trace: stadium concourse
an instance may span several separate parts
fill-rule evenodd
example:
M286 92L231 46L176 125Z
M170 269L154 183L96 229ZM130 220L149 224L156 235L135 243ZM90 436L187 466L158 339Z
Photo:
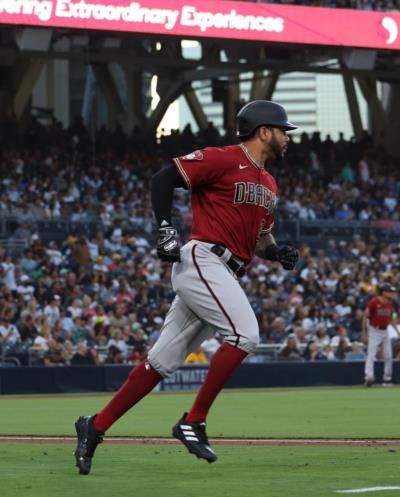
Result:
M234 136L220 136L212 125L196 134L187 127L150 144L143 144L137 131L130 137L117 130L100 129L93 140L80 120L76 121L67 131L56 120L46 128L33 118L22 136L13 121L1 122L0 201L1 210L0 295L0 341L3 361L20 365L119 364L140 362L159 335L165 313L173 296L170 284L170 265L162 263L155 255L153 219L149 195L151 174L171 161L167 157L184 154L207 144L232 143ZM323 138L316 132L310 137L304 134L292 144L285 161L271 166L281 185L281 197L276 220L317 220L322 227L325 222L346 223L349 219L369 223L371 236L354 236L347 240L333 237L306 243L300 238L295 240L300 250L300 263L294 272L287 273L277 264L254 259L241 282L250 299L260 323L261 339L260 352L250 357L249 361L282 360L365 360L365 350L360 341L362 309L382 278L396 285L400 282L399 243L388 241L387 233L399 230L399 173L395 162L375 146L367 132L361 141ZM174 205L175 220L184 238L191 223L187 192L177 192ZM218 345L218 336L205 344L188 362L206 362ZM395 357L400 358L396 332L392 329Z
M257 0L258 3L275 3L291 5L298 5L322 7L333 8L342 8L368 10L387 11L396 11L400 10L400 4L399 0Z

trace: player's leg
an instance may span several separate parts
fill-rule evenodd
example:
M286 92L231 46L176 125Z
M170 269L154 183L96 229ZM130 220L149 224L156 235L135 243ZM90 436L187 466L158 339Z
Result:
M77 465L81 474L89 474L94 452L97 446L102 440L105 431L126 412L136 404L145 396L152 391L162 378L167 376L180 366L189 351L194 350L211 332L186 306L179 297L176 296L167 315L160 338L150 351L148 359L132 369L126 381L106 406L96 416L81 416L75 424L78 438L78 445L75 453Z
M185 333L177 334L171 326L167 333L164 331L149 355L149 359L154 367L164 375L169 375L172 371L172 364L176 369L190 352L196 350L203 341L211 336L215 332L212 328L196 319L189 328L185 328ZM217 456L210 446L205 428L205 423L189 423L185 420L187 413L185 412L179 421L172 427L172 435L179 440L185 445L189 452L210 462L216 461ZM180 345L176 346L179 341Z
M212 358L206 378L186 419L189 422L204 422L214 400L225 384L248 354L254 351L259 341L259 333L257 320L244 292L236 279L219 258L202 245L195 242L190 247L192 259L192 267L179 274L179 268L175 277L177 290L185 288L182 298L195 314L224 336L225 341L217 351ZM197 283L189 285L184 280L188 278Z
M380 343L380 336L376 330L369 326L368 335L367 358L366 358L364 371L365 375L365 382L366 386L371 386L374 382L374 364L376 356Z
M210 251L208 245L193 241L183 247L184 264L174 266L172 281L176 292L199 319L207 323L211 329L217 330L225 336L225 341L213 356L204 382L189 413L184 415L173 428L173 435L185 444L191 453L210 462L214 462L218 458L209 445L206 429L205 419L210 408L217 395L248 353L253 351L258 343L259 337L257 321L245 294L236 279L218 257Z
M391 385L392 379L393 354L392 349L392 345L390 337L388 333L384 331L383 336L383 341L382 346L383 344L384 367L383 381L383 385L387 386Z

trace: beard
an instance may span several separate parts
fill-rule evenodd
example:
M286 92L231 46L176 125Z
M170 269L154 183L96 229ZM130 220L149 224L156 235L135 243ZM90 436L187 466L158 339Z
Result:
M273 159L279 161L283 160L286 150L279 144L278 140L276 140L274 136L270 144L271 159Z

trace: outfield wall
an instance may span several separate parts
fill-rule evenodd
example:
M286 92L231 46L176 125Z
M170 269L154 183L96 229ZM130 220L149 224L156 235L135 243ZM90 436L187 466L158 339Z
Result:
M25 367L0 367L0 394L66 393L114 391L120 387L131 369L131 366L109 366ZM255 388L301 386L334 386L363 384L364 378L363 372L364 362L349 362L331 361L325 362L306 363L302 362L285 362L256 364L246 363L242 365L227 386L229 388ZM177 371L168 379L163 381L159 388L164 391L197 389L202 382L207 372L207 366L184 366ZM400 362L394 362L394 372L393 379L394 383L400 383ZM382 362L376 362L376 378L379 383L382 378Z

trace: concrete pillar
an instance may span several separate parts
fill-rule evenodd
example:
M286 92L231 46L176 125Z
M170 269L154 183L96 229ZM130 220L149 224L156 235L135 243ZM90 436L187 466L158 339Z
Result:
M386 96L387 104L385 108L387 117L387 125L385 130L384 141L385 147L391 155L400 158L400 142L399 138L400 122L400 84L395 82L386 84L387 98Z
M351 74L344 72L342 76L348 104L353 130L354 135L357 140L361 140L363 133L363 129L360 111L359 104L357 98L355 86L353 78Z
M180 95L184 94L188 87L188 83L177 75L175 79L171 78L171 74L166 75L160 74L158 75L157 92L160 98L159 102L146 122L145 131L145 136L151 139L156 133L156 131L170 104L176 100Z
M21 118L31 100L34 87L41 72L44 66L44 60L39 58L29 59L21 69L17 84L17 88L14 99L14 111L17 121Z
M361 90L368 104L370 113L371 121L372 133L377 144L384 145L385 137L385 131L388 127L387 118L382 104L378 97L377 90L376 79L372 76L357 76L357 80Z
M271 100L277 83L280 75L280 73L276 71L271 71L265 76L263 71L256 71L254 74L254 78L252 82L250 93L250 100L262 99Z
M204 129L208 123L208 119L194 91L191 86L183 93L189 108L199 128L200 129Z
M224 128L227 130L234 130L236 127L236 115L239 109L240 105L240 85L239 76L235 75L229 77L229 82L227 88L227 98L223 101L224 109Z

